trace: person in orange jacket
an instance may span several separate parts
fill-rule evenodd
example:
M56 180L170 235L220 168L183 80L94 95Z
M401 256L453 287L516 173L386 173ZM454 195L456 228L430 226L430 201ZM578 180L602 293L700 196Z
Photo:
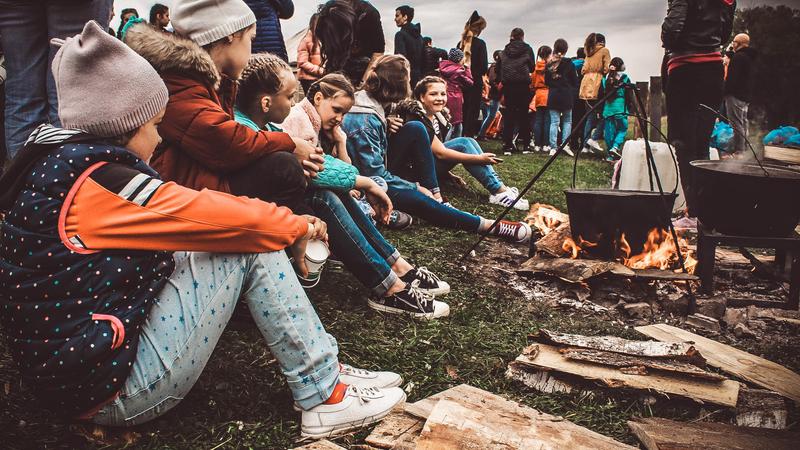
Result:
M546 63L552 53L552 49L548 46L544 45L539 48L537 52L537 60L534 71L531 75L531 89L534 95L529 108L533 113L533 121L532 125L533 133L533 141L530 146L533 151L542 152L550 152L547 135L549 128L549 113L547 109L548 95L548 88L545 82Z

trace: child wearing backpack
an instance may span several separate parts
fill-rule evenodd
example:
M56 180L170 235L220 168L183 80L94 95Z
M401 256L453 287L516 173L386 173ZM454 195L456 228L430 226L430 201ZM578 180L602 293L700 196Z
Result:
M602 115L605 126L604 135L608 149L607 161L615 161L621 158L621 153L628 127L628 118L629 110L625 86L631 82L625 71L624 61L618 57L614 57L611 61L608 74L602 81L602 91L607 92L614 89L616 93L606 100L603 109Z

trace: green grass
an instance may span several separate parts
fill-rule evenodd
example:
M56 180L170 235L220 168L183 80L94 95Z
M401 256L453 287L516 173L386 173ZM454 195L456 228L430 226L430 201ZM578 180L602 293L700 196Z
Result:
M526 335L540 327L590 334L604 333L633 337L632 331L599 318L551 310L494 281L478 264L493 243L484 244L463 269L455 261L474 241L475 235L438 229L417 222L411 230L386 235L413 262L429 267L453 285L453 292L444 298L452 307L452 315L444 320L425 322L375 313L366 306L368 291L347 273L325 272L322 284L309 294L329 332L339 340L341 360L359 367L392 369L414 384L408 397L411 402L463 382L503 395L625 441L634 442L624 423L633 414L649 414L634 395L545 395L528 391L504 378L505 367L526 344ZM140 435L129 446L135 448L210 448L222 444L221 448L290 448L299 434L299 415L292 410L289 390L256 329L227 330L199 382L181 404L160 419L132 430ZM31 394L19 385L18 375L5 350L0 353L0 382L6 386L0 393L0 433L6 447L74 447L87 445L80 428L57 423L28 406ZM563 190L571 184L572 161L565 158L556 162L526 198L565 208ZM487 204L487 193L461 169L457 171L469 184L468 190L445 189L446 196L460 208L493 218L502 208ZM543 155L508 156L497 169L506 183L521 188L546 159ZM610 165L593 160L579 163L579 187L606 187L610 176ZM120 446L124 443L112 433L103 440L90 442L89 446ZM340 445L361 444L367 431L337 440ZM695 413L696 406L659 412L673 417ZM525 213L514 210L512 217L520 220ZM496 143L491 143L488 150L498 150Z

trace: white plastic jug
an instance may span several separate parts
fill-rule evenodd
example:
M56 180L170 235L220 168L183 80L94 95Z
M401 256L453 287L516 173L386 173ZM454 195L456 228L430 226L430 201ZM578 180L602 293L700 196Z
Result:
M618 188L622 190L629 190L650 191L650 182L648 178L648 174L644 139L626 141L623 148ZM685 199L682 187L679 182L679 172L672 155L672 149L668 144L660 142L650 142L656 166L664 192L672 192L677 187L678 196L675 202L673 212L677 212L685 208ZM709 157L713 160L719 160L719 155L717 149L711 148ZM653 191L658 191L654 175L653 177Z

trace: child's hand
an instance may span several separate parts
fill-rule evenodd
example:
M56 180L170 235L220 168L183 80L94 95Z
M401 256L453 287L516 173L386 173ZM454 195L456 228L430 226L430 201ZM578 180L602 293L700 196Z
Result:
M376 220L380 221L381 223L388 224L393 207L392 203L387 194L373 181L370 179L370 184L363 189L368 202L375 212Z
M355 199L361 199L362 195L361 191L357 189L354 189L349 191L350 196Z
M402 126L404 122L403 119L397 116L390 116L386 118L389 133L392 134L396 133Z
M308 178L316 177L318 172L322 171L325 168L323 164L324 160L322 149L315 147L305 140L296 138L292 138L296 146L294 152L294 154L303 167L304 173Z

